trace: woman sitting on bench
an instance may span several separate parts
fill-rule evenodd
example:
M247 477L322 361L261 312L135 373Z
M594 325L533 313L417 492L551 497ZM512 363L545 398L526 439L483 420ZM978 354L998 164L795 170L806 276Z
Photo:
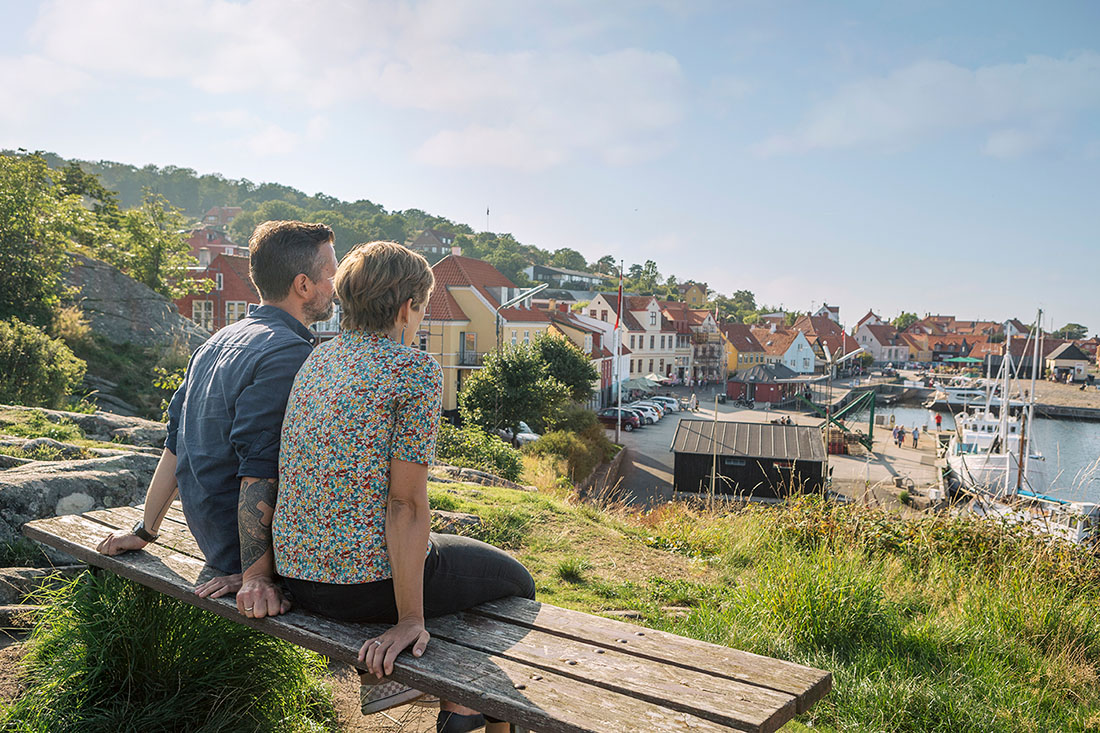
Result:
M530 573L506 552L470 538L431 533L426 483L440 421L442 369L430 354L405 344L415 341L435 279L425 258L396 243L378 242L358 246L344 258L334 278L342 309L340 335L312 351L294 380L283 425L278 500L272 530L276 566L300 607L340 620L396 624L379 636L365 641L358 658L374 677L364 674L363 712L375 712L422 697L420 692L381 678L392 673L394 659L410 646L413 656L422 656L429 641L424 618L459 612L484 602L513 595L534 599L535 587ZM486 725L483 717L473 710L443 701L436 730L459 733Z

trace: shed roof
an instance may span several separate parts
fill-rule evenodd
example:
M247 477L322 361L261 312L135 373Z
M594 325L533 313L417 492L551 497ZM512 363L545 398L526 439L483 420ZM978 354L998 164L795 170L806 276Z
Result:
M1050 353L1046 358L1049 360L1071 360L1090 361L1089 356L1082 351L1077 345L1072 342L1066 342Z
M717 451L719 455L727 456L824 462L826 455L820 428L792 425L777 425L757 423L701 420L680 420L672 445L672 451L678 453L711 455L715 449L713 441L714 431L717 424Z

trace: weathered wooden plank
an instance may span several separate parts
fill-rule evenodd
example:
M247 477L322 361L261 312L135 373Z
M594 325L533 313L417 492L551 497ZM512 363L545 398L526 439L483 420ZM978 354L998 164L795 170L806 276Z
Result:
M695 715L741 730L774 731L795 716L795 696L684 668L649 660L614 649L608 649L476 614L459 613L449 616L428 620L427 627L433 637L447 640L573 678L616 692Z
M610 649L614 649L643 658L730 679L794 696L798 712L802 713L831 690L832 677L829 672L638 626L519 598L508 598L480 605L470 612Z
M157 543L184 554L190 555L200 560L204 559L203 553L186 526L167 519L161 525ZM104 537L111 530L129 530L143 515L143 509L132 507L117 507L108 509L91 511L81 515L104 525Z
M531 729L552 733L594 733L598 731L717 731L730 729L712 721L588 685L584 682L444 640L435 638L422 658L401 654L395 666L394 679ZM92 548L101 538L103 525L79 516L72 515L31 522L24 526L26 536L196 606L352 665L362 640L380 632L385 626L342 623L296 611L276 618L256 620L242 617L230 599L201 599L193 594L193 585L214 575L197 559L154 544L142 551L111 557L98 554Z

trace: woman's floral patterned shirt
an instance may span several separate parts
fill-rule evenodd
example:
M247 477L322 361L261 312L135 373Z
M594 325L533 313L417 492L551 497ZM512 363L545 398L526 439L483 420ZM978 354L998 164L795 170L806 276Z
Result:
M284 419L280 455L278 498L272 529L277 572L283 576L313 581L342 584L366 583L392 577L385 541L385 521L391 458L429 465L433 459L441 408L442 369L430 354L398 344L382 334L348 331L314 349L295 378Z

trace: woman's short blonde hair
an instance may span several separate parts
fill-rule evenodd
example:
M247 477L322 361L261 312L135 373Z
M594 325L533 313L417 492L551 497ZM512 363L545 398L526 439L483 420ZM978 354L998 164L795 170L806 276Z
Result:
M341 328L349 330L382 331L393 327L398 317L401 305L412 298L414 308L418 309L426 304L434 283L434 276L426 258L395 242L377 241L357 245L347 254L339 265L334 282L341 307Z

